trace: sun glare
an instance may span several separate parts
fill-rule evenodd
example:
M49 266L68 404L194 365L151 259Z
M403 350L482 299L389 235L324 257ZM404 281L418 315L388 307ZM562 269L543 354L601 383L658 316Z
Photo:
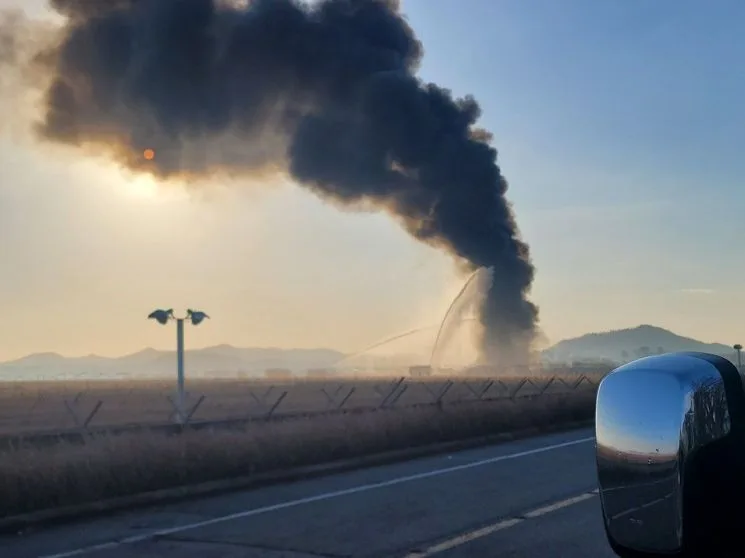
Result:
M159 191L158 184L152 177L146 176L138 176L127 179L126 186L127 193L131 196L139 199L148 200L153 200L157 198Z

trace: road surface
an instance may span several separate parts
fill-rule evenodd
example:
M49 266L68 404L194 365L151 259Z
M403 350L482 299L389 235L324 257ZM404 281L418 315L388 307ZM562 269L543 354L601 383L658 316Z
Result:
M597 494L592 430L580 430L336 475L329 477L142 510L72 525L0 538L0 557L17 558L334 558L350 557L391 558L540 557L613 558L603 533Z

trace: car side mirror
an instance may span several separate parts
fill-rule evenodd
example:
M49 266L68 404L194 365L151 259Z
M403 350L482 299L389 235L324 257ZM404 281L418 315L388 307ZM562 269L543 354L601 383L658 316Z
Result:
M704 353L680 352L642 358L615 369L600 382L596 400L596 457L600 500L606 536L614 552L623 558L665 556L694 557L745 556L745 390L738 369L726 358Z

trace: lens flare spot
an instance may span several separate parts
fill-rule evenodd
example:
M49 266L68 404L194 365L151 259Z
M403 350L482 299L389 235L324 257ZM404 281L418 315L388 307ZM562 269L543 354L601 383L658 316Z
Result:
M149 161L153 160L155 157L155 151L152 149L148 148L144 150L143 155L144 159Z

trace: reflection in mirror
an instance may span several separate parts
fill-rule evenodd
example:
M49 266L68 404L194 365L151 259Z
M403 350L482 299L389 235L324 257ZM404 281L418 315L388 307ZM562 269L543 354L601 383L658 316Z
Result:
M699 449L728 435L731 428L725 385L717 367L708 360L694 353L673 353L643 358L620 367L604 378L598 390L596 416L597 466L601 502L607 535L615 551L623 556L622 549L655 554L672 554L681 552L684 546L686 523L684 513L684 481L688 459Z

